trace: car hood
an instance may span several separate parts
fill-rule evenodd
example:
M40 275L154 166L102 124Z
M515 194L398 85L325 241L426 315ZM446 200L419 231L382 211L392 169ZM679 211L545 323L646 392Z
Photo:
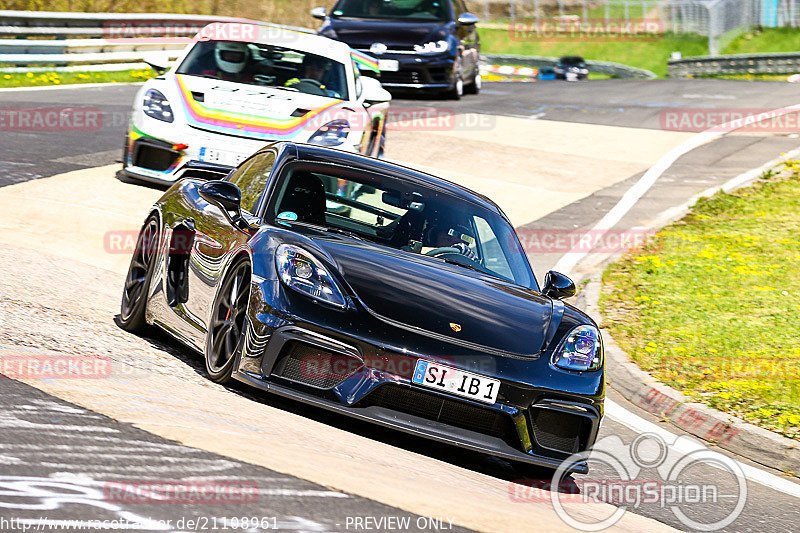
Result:
M361 241L327 236L312 239L335 262L341 275L369 311L383 321L454 342L475 350L485 350L523 356L538 354L543 346L550 323L553 307L552 301L536 292L454 265Z
M447 24L441 21L435 22L402 22L395 20L364 20L331 18L329 24L320 32L324 35L331 36L357 49L369 49L370 45L377 42L385 44L390 48L409 49L415 44L420 44L445 38Z
M218 133L265 140L292 140L302 142L308 138L334 114L346 112L346 102L333 98L285 90L184 75L175 75L174 86L178 99L177 104L183 113L188 124L199 129Z

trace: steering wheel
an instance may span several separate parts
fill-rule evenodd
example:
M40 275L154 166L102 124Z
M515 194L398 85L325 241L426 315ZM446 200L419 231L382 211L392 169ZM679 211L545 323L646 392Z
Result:
M323 88L323 84L319 80L306 78L304 78L299 80L299 83L307 83L312 84L321 89Z
M461 251L454 247L437 247L425 253L424 255L435 257L442 254L448 253L452 253L461 255Z

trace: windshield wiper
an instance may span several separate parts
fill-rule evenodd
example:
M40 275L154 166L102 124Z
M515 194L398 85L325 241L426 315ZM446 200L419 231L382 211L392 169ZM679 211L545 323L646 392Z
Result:
M439 257L439 259L446 263L456 265L485 274L487 273L484 270L474 266L455 260L443 257Z
M327 231L347 236L359 240L365 240L362 236L356 233L339 227L331 226L323 226L324 230Z

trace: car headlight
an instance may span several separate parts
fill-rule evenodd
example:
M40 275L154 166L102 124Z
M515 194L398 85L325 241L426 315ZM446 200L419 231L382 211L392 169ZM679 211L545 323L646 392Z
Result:
M602 338L599 331L596 327L588 325L582 325L574 328L568 333L555 352L552 361L555 366L563 369L577 371L595 371L601 368L603 363L604 351L602 343Z
M174 118L169 102L165 96L160 91L153 89L149 89L145 94L143 104L143 111L146 115L156 119L170 123L173 122Z
M350 125L348 121L343 119L338 119L327 123L321 127L309 138L308 143L324 146L338 146L344 143L350 131Z
M278 274L283 283L297 291L320 301L342 308L346 307L346 300L341 290L336 282L319 260L310 253L296 246L283 244L277 247L276 256L276 263Z
M425 43L421 45L418 44L413 47L414 51L421 54L431 54L442 53L447 51L449 47L447 41L441 40L438 41Z

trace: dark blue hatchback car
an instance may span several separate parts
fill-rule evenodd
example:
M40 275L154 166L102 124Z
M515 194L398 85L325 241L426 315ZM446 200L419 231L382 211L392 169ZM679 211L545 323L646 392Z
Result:
M323 6L313 9L310 14L324 21L318 32L322 35L345 42L353 48L367 53L379 59L380 81L387 89L411 89L442 93L452 98L458 98L465 93L477 93L480 89L479 56L480 44L476 28L478 18L467 11L463 0L338 0L329 14Z

